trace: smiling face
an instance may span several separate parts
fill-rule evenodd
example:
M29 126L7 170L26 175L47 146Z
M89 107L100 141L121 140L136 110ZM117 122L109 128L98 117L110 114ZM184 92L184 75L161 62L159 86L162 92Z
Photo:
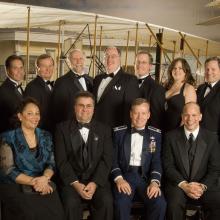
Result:
M181 61L177 61L176 64L175 63L173 70L172 68L172 73L171 73L174 80L174 81L178 81L182 82L185 81L186 75L186 74L183 69L182 63Z
M94 102L92 98L88 97L79 97L76 101L75 106L74 104L74 109L77 121L81 122L82 123L87 123L91 121L94 111Z
M145 127L146 124L150 116L150 114L149 105L147 103L143 103L139 105L134 105L131 109L130 114L131 122L132 126L138 129L139 128L141 128Z
M17 59L16 59L12 61L11 61L10 65L7 69L7 73L9 77L19 83L23 80L24 76L24 66L21 60Z
M71 65L72 68L74 72L79 73L77 74L82 74L84 72L84 68L85 58L82 52L78 50L75 50L71 52L69 58Z
M136 58L135 65L135 74L139 76L140 77L150 73L151 67L152 69L152 64L150 63L150 59L148 55L146 54L138 54Z
M219 79L220 81L220 68L218 62L215 60L211 60L213 61L208 61L210 62L206 63L205 68L205 76L208 83L213 83L218 81Z
M182 115L182 120L184 125L187 130L192 132L199 127L199 122L200 122L202 118L202 114L200 112L199 106L197 104L193 103L189 103L185 105Z
M34 130L37 126L40 120L40 111L38 107L38 106L33 103L28 103L24 108L22 112L20 113L18 113L18 117L21 122L21 127L24 127L26 129Z
M42 78L46 80L50 80L53 74L54 68L54 63L52 59L53 58L45 58L47 59L43 59L39 60L38 69L38 73Z
M104 61L105 67L108 73L112 73L116 71L120 66L120 54L119 54L117 49L114 47L110 48L107 48L105 52L104 59Z

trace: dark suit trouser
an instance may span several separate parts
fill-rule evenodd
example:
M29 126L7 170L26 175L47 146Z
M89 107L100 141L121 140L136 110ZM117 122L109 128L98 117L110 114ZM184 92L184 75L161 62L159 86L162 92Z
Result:
M191 203L194 202L198 203L202 205L208 220L219 220L220 218L220 191L206 191L202 197L196 201L193 201L187 197L183 191L177 186L177 187L168 186L166 189L167 209L167 220L185 220L185 206L187 202Z
M130 212L132 204L133 199L137 196L136 200L142 201L144 202L145 210L146 210L145 217L148 220L164 220L165 216L166 207L166 203L164 198L163 195L156 198L149 199L146 194L147 183L144 180L138 173L133 172L129 172L124 175L124 177L129 184L130 184L132 191L131 195L127 195L123 193L119 193L115 186L114 189L114 202L115 220L129 220L130 218Z
M112 220L113 218L113 203L112 194L110 188L107 188L97 187L96 191L91 201L85 200L83 200L73 187L69 186L67 186L63 188L62 189L61 195L67 220L81 220L83 212L82 208L83 202L88 202L91 208L90 207L92 218L94 220Z

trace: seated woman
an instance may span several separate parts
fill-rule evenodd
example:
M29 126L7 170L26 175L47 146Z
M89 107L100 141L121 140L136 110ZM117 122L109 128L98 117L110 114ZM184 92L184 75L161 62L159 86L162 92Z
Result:
M182 58L177 58L173 60L168 69L168 82L166 86L166 91L167 89L165 96L166 96L165 115L165 126L164 130L167 131L174 129L180 126L181 124L181 115L184 104L188 102L196 102L197 98L194 86L195 85L195 81L192 75L190 66L186 60Z
M20 126L16 129L1 134L0 159L0 196L3 207L3 220L53 220L64 220L62 206L57 193L55 189L55 185L50 180L54 173L55 165L53 151L53 145L51 135L47 132L38 128L37 128L40 118L40 112L38 104L33 98L26 98L21 104L18 111L17 116L20 122Z

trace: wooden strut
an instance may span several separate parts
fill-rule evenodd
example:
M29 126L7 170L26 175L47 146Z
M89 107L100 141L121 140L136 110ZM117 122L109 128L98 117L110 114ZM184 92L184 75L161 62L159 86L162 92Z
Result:
M182 37L184 42L187 46L188 47L192 54L195 58L197 60L198 64L202 66L202 65L199 59L189 44L186 40L184 36L180 31L179 33L181 37Z
M130 31L128 31L127 40L126 48L125 61L125 71L127 71L127 63L128 51L130 36Z
M32 8L28 7L27 8L28 12L27 25L27 35L26 50L26 67L25 80L27 84L27 80L29 71L29 57L30 41L30 9Z
M165 50L162 45L158 40L156 36L148 24L147 23L145 24L148 29L155 40L161 49L165 56L168 60L171 64L171 61L169 57L165 51Z
M95 62L96 58L96 36L97 32L96 34L97 30L97 23L98 15L96 15L95 18L95 25L94 34L94 38L93 53L93 67L92 76L95 77L96 75L96 68L94 67L96 67L95 63L96 64Z

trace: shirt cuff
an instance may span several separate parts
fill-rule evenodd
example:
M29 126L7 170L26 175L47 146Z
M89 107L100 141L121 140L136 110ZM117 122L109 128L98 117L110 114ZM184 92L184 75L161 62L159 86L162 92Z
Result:
M152 179L151 182L153 182L157 183L159 187L161 186L160 181L156 179Z
M116 182L119 178L120 178L124 179L123 178L120 174L119 176L117 176L114 180L115 184Z
M77 179L76 181L75 181L69 184L72 186L74 185L72 184L79 182Z
M181 188L181 186L183 183L187 183L187 181L183 180L185 181L181 181L178 185L179 188Z

